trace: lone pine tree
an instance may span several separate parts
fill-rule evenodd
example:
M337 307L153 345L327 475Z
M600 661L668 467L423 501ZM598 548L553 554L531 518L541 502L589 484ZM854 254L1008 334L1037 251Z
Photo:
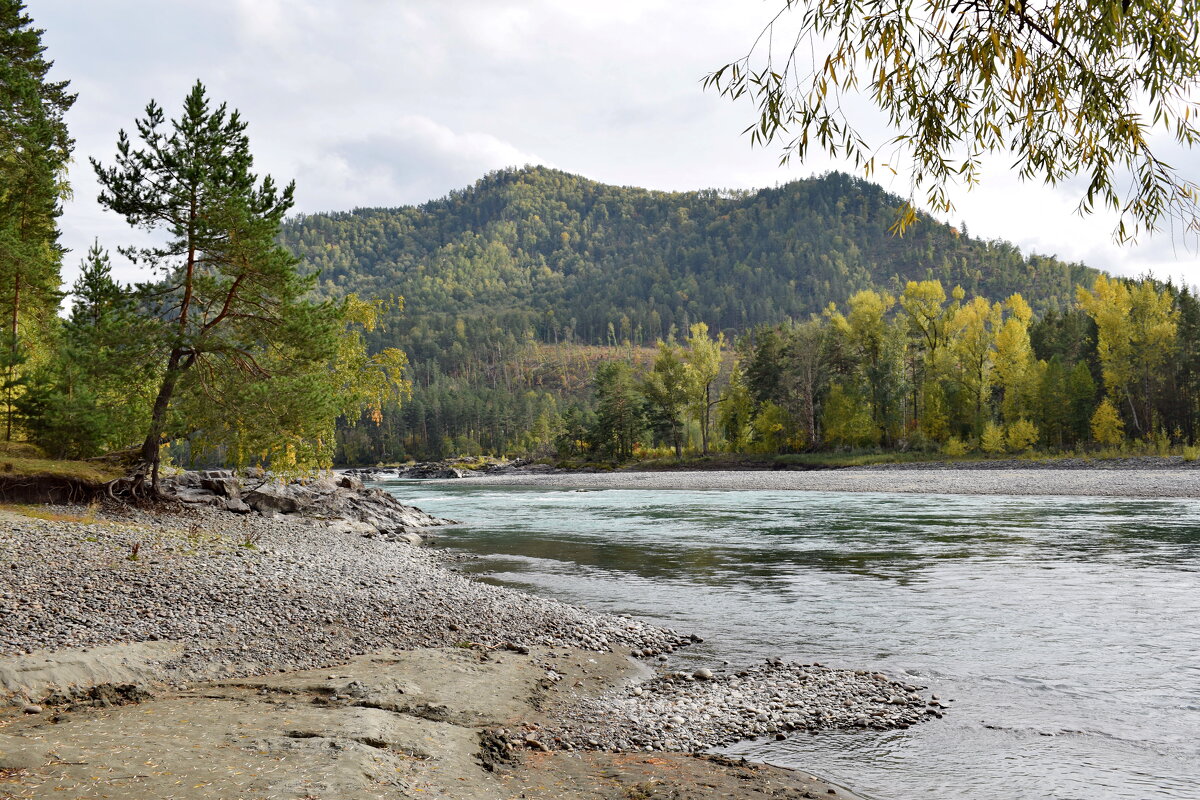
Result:
M200 407L229 418L241 413L233 394L285 372L303 372L333 362L345 326L339 306L304 299L312 283L297 272L297 260L275 242L281 222L293 203L293 183L280 190L271 178L255 176L244 120L224 104L212 108L202 83L197 82L187 97L180 117L168 122L161 107L152 100L136 124L137 145L121 130L113 167L91 160L102 189L100 204L120 214L134 227L166 234L165 245L121 251L154 271L155 278L136 287L136 303L154 323L149 329L159 367L155 397L132 484L135 493L148 476L156 487L163 436L184 436L215 421L194 418ZM188 419L171 418L182 394L200 394L207 402L190 404ZM283 430L296 419L276 419L267 421ZM282 416L299 413L294 404L283 404Z

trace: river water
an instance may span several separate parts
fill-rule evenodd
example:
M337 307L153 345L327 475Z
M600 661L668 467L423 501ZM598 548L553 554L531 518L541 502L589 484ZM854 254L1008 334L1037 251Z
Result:
M637 615L706 639L672 658L681 665L751 664L769 656L879 671L923 684L953 704L946 716L903 731L828 733L738 745L731 752L819 773L873 800L963 800L1200 798L1200 503L1192 501L739 491L576 490L397 481L382 485L405 502L465 523L441 532L440 544L478 556L467 567L479 577L599 610Z

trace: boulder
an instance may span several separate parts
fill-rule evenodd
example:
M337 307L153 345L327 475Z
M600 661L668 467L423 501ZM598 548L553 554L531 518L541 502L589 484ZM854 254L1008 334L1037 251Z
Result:
M302 506L293 485L267 484L250 491L243 500L254 510L264 514L294 514L301 510Z
M342 475L337 481L337 486L341 488L357 491L364 489L364 484L360 479L352 475Z

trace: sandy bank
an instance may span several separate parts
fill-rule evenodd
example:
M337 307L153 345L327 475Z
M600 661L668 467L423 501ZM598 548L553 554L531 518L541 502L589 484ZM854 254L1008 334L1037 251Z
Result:
M629 472L535 475L501 475L453 480L454 485L546 486L579 489L720 490L761 490L839 492L880 492L975 495L1088 496L1140 498L1200 498L1200 469L1062 469L1016 469L988 470L863 468L819 471L714 471L692 472Z
M559 649L554 655L554 680L548 679L545 648L526 654L457 648L383 653L360 657L332 668L200 684L164 691L139 703L103 708L48 709L34 716L0 711L0 798L121 798L125 800L231 800L235 798L289 798L295 800L354 800L437 797L464 800L584 798L597 800L854 797L848 792L803 773L727 759L671 753L564 752L511 746L506 742L532 740L556 720L558 707L629 678L637 668L620 654Z

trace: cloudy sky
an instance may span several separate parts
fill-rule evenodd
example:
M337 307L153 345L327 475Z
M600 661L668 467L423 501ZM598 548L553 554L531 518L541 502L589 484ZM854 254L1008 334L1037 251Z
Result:
M422 203L469 184L488 171L512 165L545 164L604 182L669 190L766 187L840 167L822 157L780 168L777 150L752 149L742 133L754 110L700 89L704 74L744 54L780 0L26 0L60 79L68 79L80 96L68 120L78 146L71 177L74 193L63 220L68 282L93 237L111 247L134 240L122 220L99 209L88 157L111 162L117 130L130 127L151 97L173 115L197 78L246 117L259 170L297 183L297 210L308 212ZM1082 219L1075 214L1077 188L1021 184L1000 160L991 165L982 186L956 195L957 208L948 221L965 221L972 235L1011 240L1028 252L1052 254L1123 274L1146 273L1200 282L1196 254L1181 237L1163 234L1131 247L1112 244L1113 217ZM904 196L909 189L902 174L883 184ZM1200 153L1184 155L1192 176L1200 172Z

